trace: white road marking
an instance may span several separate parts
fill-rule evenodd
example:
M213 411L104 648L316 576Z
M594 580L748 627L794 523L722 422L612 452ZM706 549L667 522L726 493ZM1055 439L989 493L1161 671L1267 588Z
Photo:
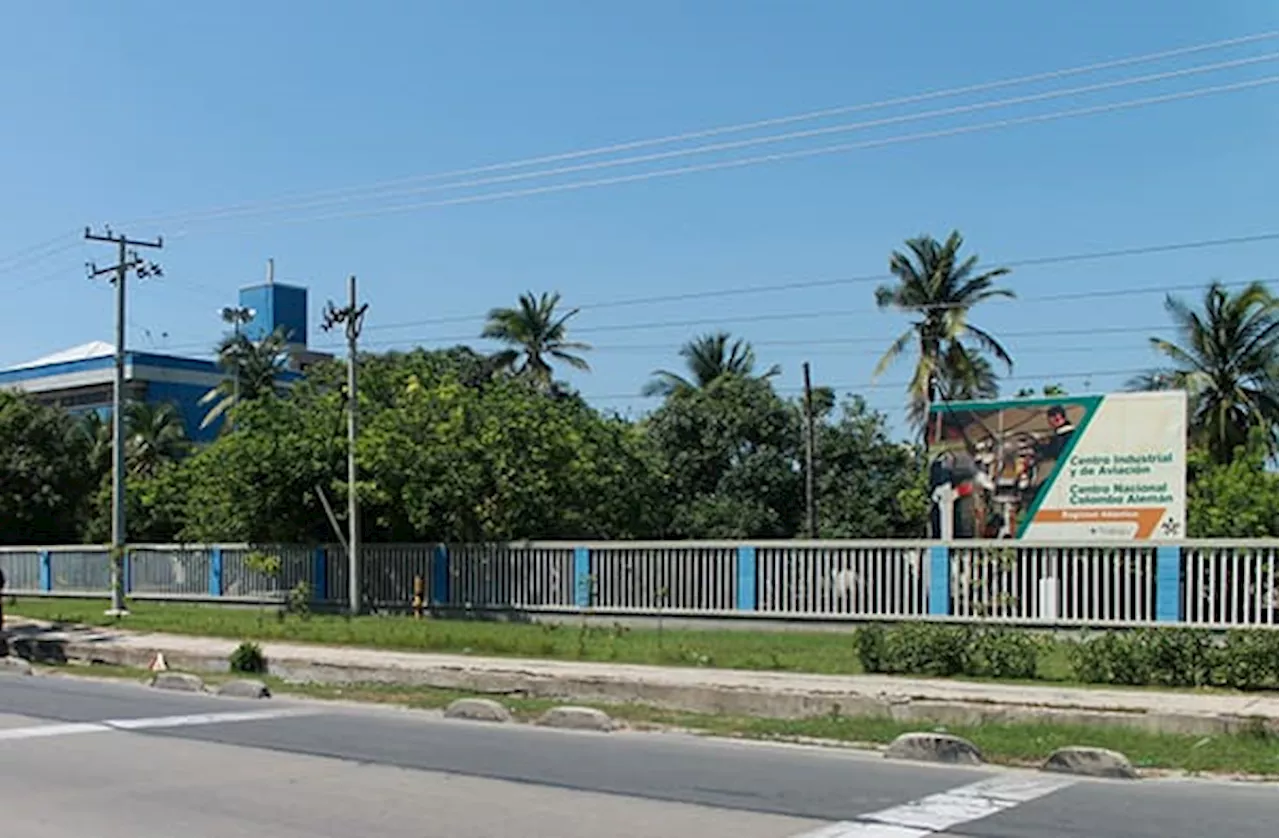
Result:
M99 722L46 724L28 727L0 729L0 740L14 740L78 734L182 727L280 718L303 714L308 711L288 709L195 714L159 717L103 720Z
M990 816L1072 785L1075 781L1069 778L1055 777L1015 776L994 778L925 797L908 803L860 816L857 820L836 823L795 837L800 838L924 838L958 825Z

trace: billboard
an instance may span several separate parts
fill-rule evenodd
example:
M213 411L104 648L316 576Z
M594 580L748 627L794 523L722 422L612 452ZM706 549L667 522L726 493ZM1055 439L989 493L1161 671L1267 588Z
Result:
M1006 538L1083 543L1098 540L1152 540L1181 538L1185 532L1186 434L1186 393L1179 391L973 402L947 402L931 406L927 431L931 507L930 536L937 539Z

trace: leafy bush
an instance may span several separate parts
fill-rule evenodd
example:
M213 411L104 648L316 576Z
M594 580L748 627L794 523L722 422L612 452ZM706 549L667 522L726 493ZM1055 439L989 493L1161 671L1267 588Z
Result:
M289 592L285 604L285 611L298 616L303 619L308 619L310 615L310 605L312 598L312 586L305 581L299 581Z
M972 667L971 650L972 630L965 626L921 624L902 626L888 635L886 646L886 657L891 663L902 667L901 671L932 676L948 676L968 674Z
M878 625L870 625L856 630L854 641L856 655L864 672L875 674L885 673L885 644L886 630L884 626Z
M855 638L855 648L864 671L871 673L937 676L956 676L1031 679L1036 677L1042 644L1032 632L1001 627L981 627L922 623L887 626L874 625L860 629Z
M1209 632L1186 628L1150 629L1136 633L1136 639L1147 666L1147 683L1162 686L1204 686L1210 684L1215 660L1214 638Z
M1107 632L1083 639L1072 647L1071 661L1074 678L1083 682L1115 685L1184 687L1217 686L1244 690L1275 689L1277 682L1277 635L1269 630L1237 630L1220 638L1211 630L1183 628L1148 628L1135 630Z
M1000 679L1035 679L1038 674L1040 657L1044 645L1037 635L1029 631L1002 627L985 627L974 633L971 666L969 674Z
M229 659L230 670L234 672L258 674L265 673L267 669L267 659L260 646L252 641L244 641L234 650Z
M947 625L926 623L905 623L888 626L872 625L857 630L854 647L864 672L883 674L980 677L1029 680L1039 677L1039 662L1048 644L1066 644L1072 680L1087 683L1133 686L1194 687L1213 686L1245 690L1276 689L1278 678L1278 639L1275 632L1261 629L1236 630L1223 634L1211 630L1180 627L1103 631L1075 641L1043 639L1032 630L994 626Z
M280 573L282 568L282 561L279 556L258 550L254 550L244 557L244 567L252 572L258 573L271 578L277 577Z
M1254 629L1229 631L1224 642L1217 650L1215 665L1213 671L1213 682L1218 685L1242 690L1263 689L1275 690L1278 684L1278 639L1275 632Z

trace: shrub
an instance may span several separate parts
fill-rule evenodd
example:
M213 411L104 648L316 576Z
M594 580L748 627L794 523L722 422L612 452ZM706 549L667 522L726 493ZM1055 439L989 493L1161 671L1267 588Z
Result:
M1187 628L1171 628L1167 629L1147 629L1137 632L1136 637L1145 660L1147 678L1146 683L1161 686L1192 687L1204 686L1210 683L1215 657L1214 638L1209 632Z
M1149 683L1149 662L1137 631L1108 631L1091 637L1085 637L1070 648L1070 661L1074 679L1086 683L1129 685L1143 685Z
M870 625L857 630L855 637L855 650L861 666L864 672L875 674L884 673L885 656L884 652L886 629L880 625Z
M1035 679L1038 674L1041 653L1044 643L1031 631L1001 627L987 627L975 632L970 675L1003 679Z
M233 652L229 659L230 670L234 672L258 674L265 673L267 669L267 660L259 645L251 641L243 641Z
M1278 639L1275 632L1262 629L1236 630L1223 634L1207 629L1173 627L1102 631L1075 641L1055 641L1067 645L1071 677L1078 682L1127 686L1197 687L1216 686L1245 690L1276 689L1278 678ZM864 672L885 674L982 677L1031 680L1039 676L1039 663L1047 643L1031 630L998 626L977 626L922 623L902 623L889 626L873 625L858 629L854 647Z
M951 676L969 673L971 664L971 630L966 626L919 624L902 626L888 635L886 646L886 658L892 665L901 662L903 672L935 676Z
M972 631L969 627L919 623L895 625L891 627L875 626L860 629L856 641L860 661L865 671L889 674L912 674L936 676L948 676L968 673L970 669L970 647Z
M1250 629L1229 631L1221 646L1216 651L1212 675L1214 684L1241 690L1275 690L1278 684L1278 639L1276 633L1268 630Z

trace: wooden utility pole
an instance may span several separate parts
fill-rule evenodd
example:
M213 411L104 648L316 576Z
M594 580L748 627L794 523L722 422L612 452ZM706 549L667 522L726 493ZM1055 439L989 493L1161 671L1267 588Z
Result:
M114 275L116 309L112 417L112 529L111 562L112 583L110 615L126 615L123 559L127 537L125 514L124 392L126 301L127 276L132 270L139 279L164 275L159 265L141 260L133 247L160 249L164 246L161 238L151 241L133 240L122 234L117 235L108 228L99 236L86 227L84 235L85 240L113 243L117 246L117 264L99 268L91 262L86 266L90 280L105 275Z
M804 407L805 419L805 491L806 513L806 538L813 539L817 537L817 515L815 491L814 457L815 439L815 425L810 370L810 365L806 360L803 364Z
M359 548L360 544L359 521L359 503L356 489L358 476L356 460L356 442L358 431L357 366L357 345L368 304L357 304L356 278L353 274L348 280L348 305L339 309L330 302L325 311L322 327L327 331L342 323L344 327L348 350L347 401L347 434L348 440L347 463L348 503L348 586L349 612L354 615L360 613L362 603L359 569Z

